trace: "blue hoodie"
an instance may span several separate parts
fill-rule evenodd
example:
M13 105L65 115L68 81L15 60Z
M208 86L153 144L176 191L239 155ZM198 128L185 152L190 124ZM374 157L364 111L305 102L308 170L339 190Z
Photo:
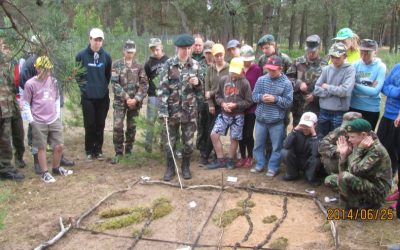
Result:
M395 120L400 111L400 64L396 64L391 71L387 77L385 81L382 89L382 93L387 96L385 107L384 117L389 118L387 119Z
M351 102L351 107L360 110L371 112L380 112L380 106L381 100L380 93L385 79L386 71L386 66L379 58L375 58L369 65L365 64L361 59L354 63L353 65L356 70L356 83L352 93Z

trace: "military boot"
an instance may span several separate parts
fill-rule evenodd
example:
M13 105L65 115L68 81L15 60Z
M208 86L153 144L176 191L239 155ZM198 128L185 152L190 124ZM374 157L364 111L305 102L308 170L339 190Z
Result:
M182 159L182 165L181 167L182 171L182 175L184 179L191 179L192 177L190 171L190 157L191 159L190 155L188 158L188 156L184 156Z
M167 160L167 165L165 174L163 180L166 181L171 181L175 175L175 167L174 162L172 157L168 157Z
M15 166L19 168L23 168L27 165L26 164L23 159L23 156L18 154L19 155L15 154Z

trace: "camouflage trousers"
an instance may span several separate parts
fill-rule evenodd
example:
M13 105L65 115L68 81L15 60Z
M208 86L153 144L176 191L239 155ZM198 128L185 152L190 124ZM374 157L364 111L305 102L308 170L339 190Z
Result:
M136 131L135 117L139 116L138 115L138 110L132 110L126 107L121 107L114 105L113 120L113 141L114 147L116 154L123 154L124 150L124 138L125 140L125 152L129 152L132 151L133 143L135 139ZM125 116L126 118L126 125L125 138L124 135L124 126Z
M197 129L196 122L192 121L187 122L183 123L169 120L168 125L169 135L172 147L175 152L177 142L179 139L178 135L179 133L179 129L181 129L181 137L183 145L183 157L190 157L193 151L194 145L194 135ZM167 158L172 158L172 153L169 146L167 136L166 129L163 129L163 135L165 143L165 150Z
M4 173L12 171L16 170L15 169L11 162L13 157L12 153L11 138L11 119L13 118L0 118L0 173Z
M347 208L358 208L363 205L367 204L374 207L379 207L383 204L386 197L389 191L389 187L382 188L373 183L368 180L354 175L347 171L344 171L339 174L334 174L330 175L325 178L325 185L334 189L334 190L338 190L341 199L344 203Z
M328 175L334 174L338 174L339 172L339 159L335 157L333 158L332 158L321 156L321 161L325 170Z
M11 119L12 135L12 142L15 152L15 158L19 158L18 159L22 158L25 151L24 140L24 130L23 123L20 112L18 109L16 113Z

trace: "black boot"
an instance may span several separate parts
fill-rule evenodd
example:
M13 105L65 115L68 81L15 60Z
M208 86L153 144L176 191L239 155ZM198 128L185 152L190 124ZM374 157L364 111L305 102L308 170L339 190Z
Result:
M182 165L181 167L182 171L182 175L184 179L191 179L192 177L190 171L190 158L192 157L188 156L190 157L184 156L186 157L183 157L182 161Z
M23 156L19 154L15 154L15 163L16 167L20 168L24 168L26 165L26 164L23 159Z
M38 158L38 154L36 153L37 154L33 154L34 160L34 167L35 173L39 175L42 174L41 166L40 166Z
M61 167L62 166L71 167L75 165L75 162L73 160L69 160L62 155L60 162Z
M166 181L171 181L175 175L175 167L174 162L172 157L168 157L167 160L167 165L165 174L163 180Z

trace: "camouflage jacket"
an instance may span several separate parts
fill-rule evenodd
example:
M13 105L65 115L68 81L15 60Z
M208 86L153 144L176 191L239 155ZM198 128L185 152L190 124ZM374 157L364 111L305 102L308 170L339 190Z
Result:
M340 168L348 171L352 174L361 178L366 179L375 185L377 189L383 192L388 190L391 186L392 173L391 162L390 158L385 148L375 136L374 141L371 147L367 149L358 147L354 148L353 149L352 153L348 156L346 160L339 160Z
M11 74L11 70L10 65L5 64L1 64L3 65L0 65L0 119L13 117L17 111L18 107L15 96L16 95L15 91L15 87L12 81Z
M334 157L338 159L339 157L336 151L337 148L336 143L339 137L343 135L346 135L346 130L342 127L338 127L332 131L321 140L318 147L318 151L322 157L334 158Z
M125 105L127 98L135 98L140 104L142 101L146 97L149 85L148 84L148 79L144 70L143 66L135 61L133 61L130 67L126 65L124 59L120 59L113 63L112 68L112 72L111 81L113 85L114 97L114 104Z
M174 56L166 61L163 68L160 73L160 81L159 88L157 92L157 95L159 99L159 118L167 117L178 122L184 122L195 121L197 117L197 106L198 102L203 100L203 96L202 85L200 81L200 67L199 63L191 58L183 65L179 61L178 57ZM199 84L193 87L189 82L190 77L195 77L199 78Z
M282 72L286 74L287 70L288 70L292 63L291 59L290 58L287 54L283 53L278 50L275 54L276 55L282 58L283 67ZM259 57L258 64L265 74L268 72L264 69L264 67L267 62L269 57L273 55L268 56L264 54Z
M202 95L203 95L201 100L199 100L198 107L199 110L203 110L206 109L208 110L207 102L205 99L205 91L206 87L205 86L205 81L206 75L208 68L213 64L207 64L207 62L205 58L203 58L203 59L199 61L200 68L199 71L200 78L199 79L202 85Z
M300 90L300 85L303 81L308 85L307 93L303 93L305 95L313 92L315 84L322 72L322 68L326 66L327 62L323 59L319 58L313 61L307 60L306 56L301 56L303 57L296 58L292 64L287 71L286 74L293 84L294 92L298 92L302 93Z

